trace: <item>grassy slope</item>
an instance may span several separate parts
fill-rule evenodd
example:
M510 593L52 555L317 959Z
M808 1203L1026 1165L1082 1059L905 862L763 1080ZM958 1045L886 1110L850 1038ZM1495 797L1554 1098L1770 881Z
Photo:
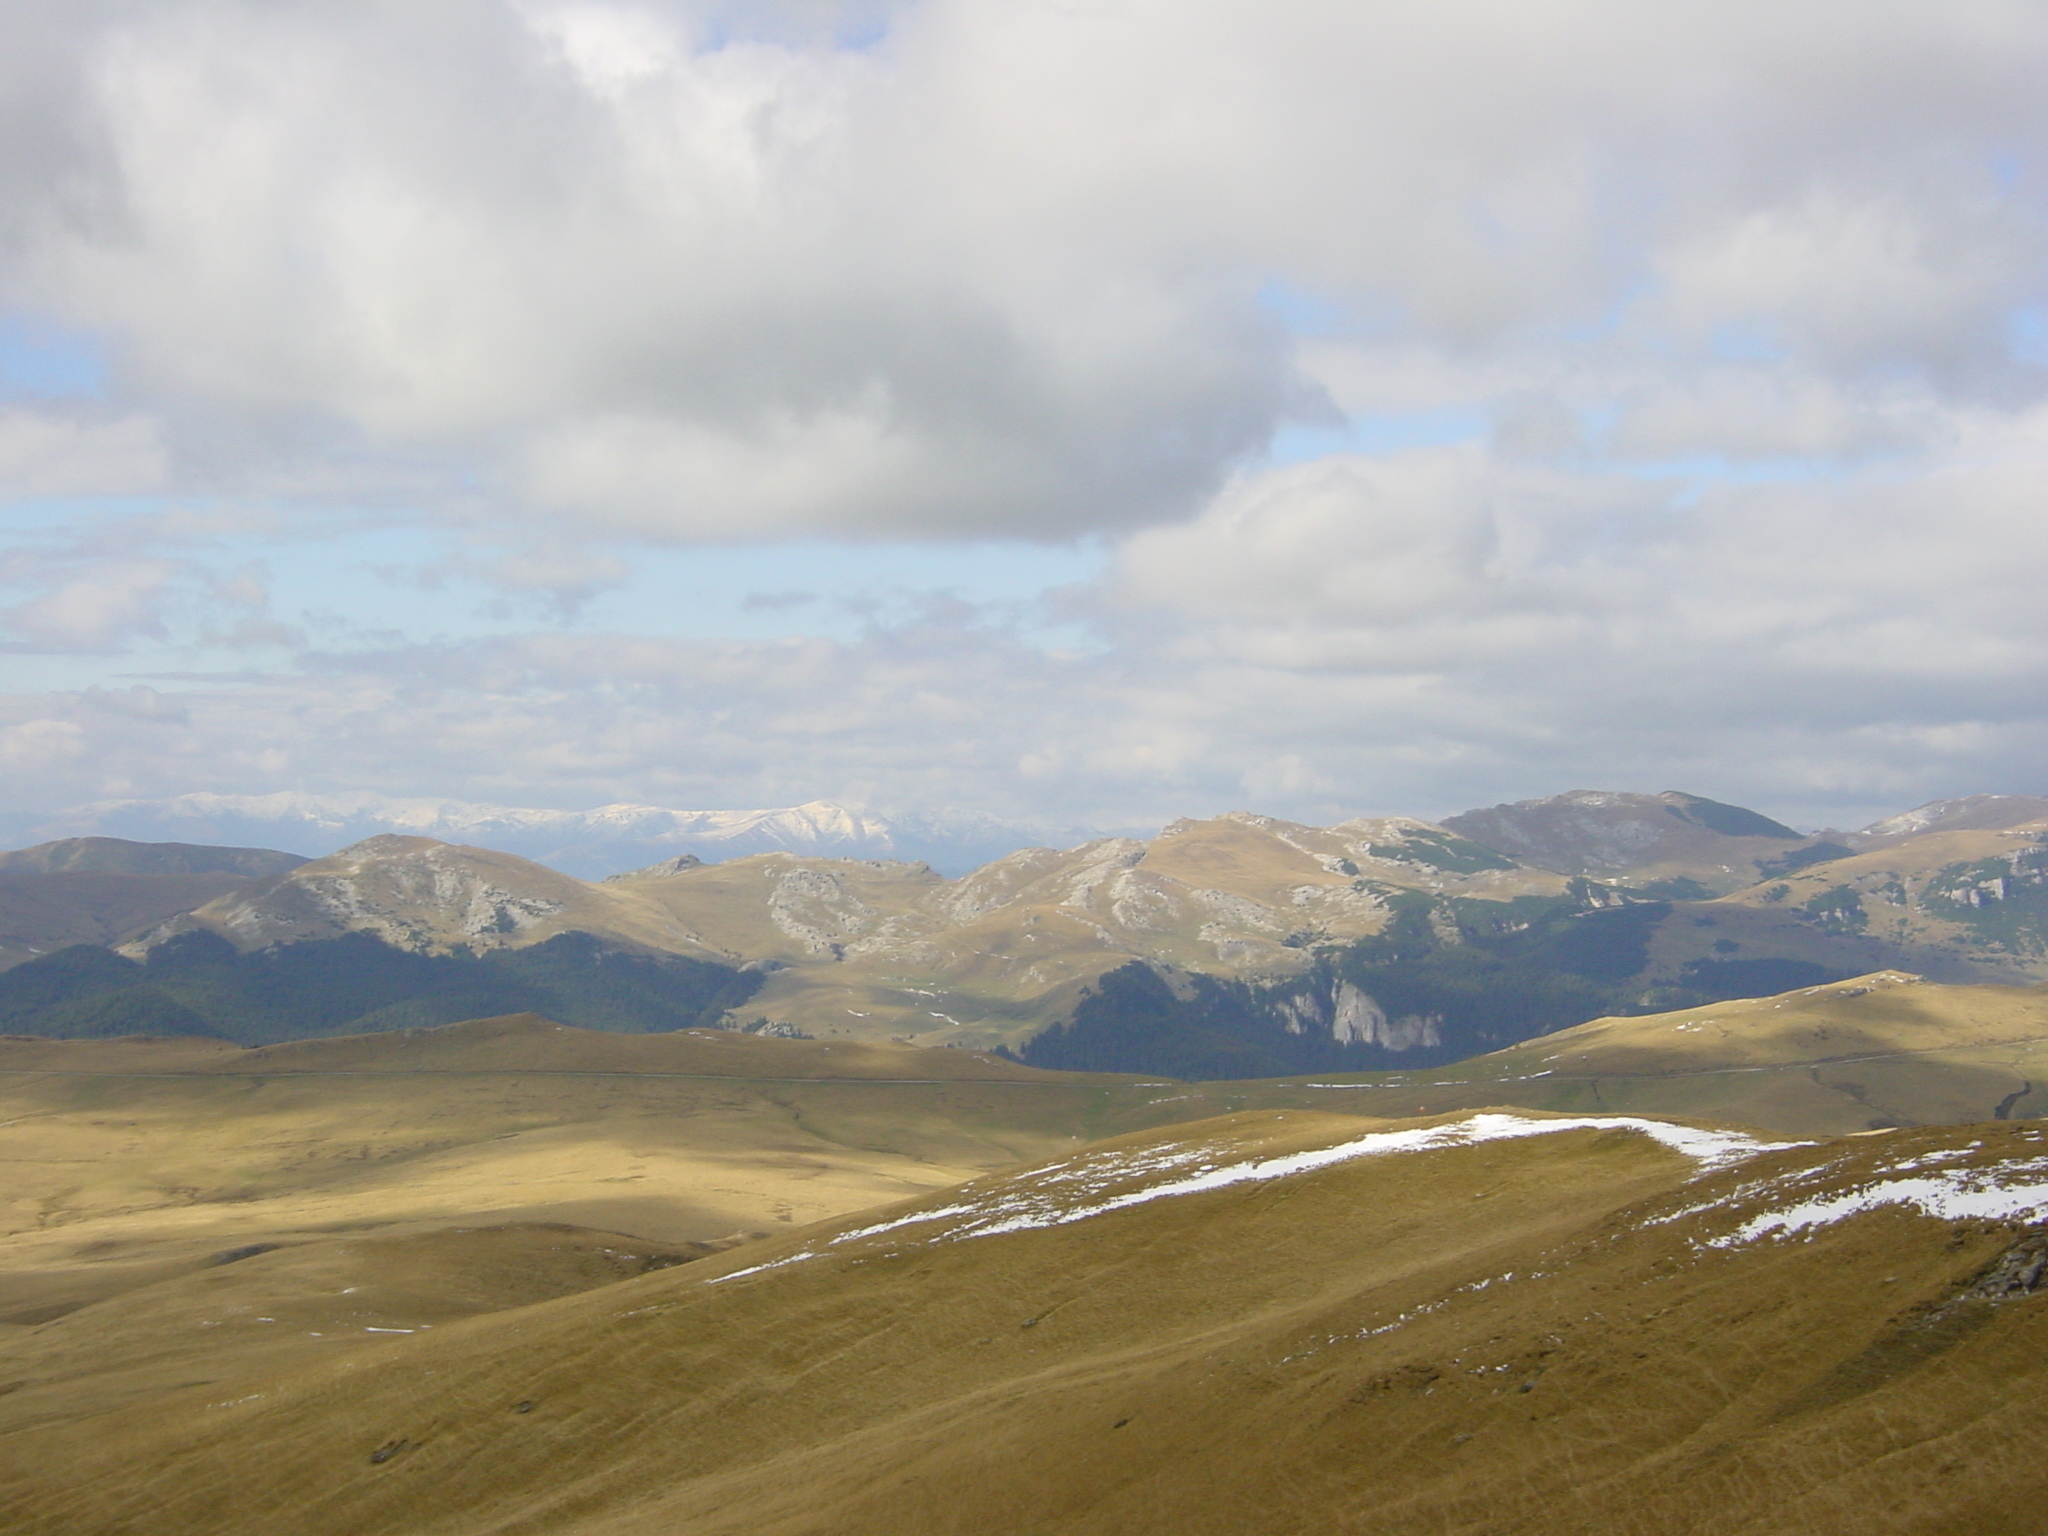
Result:
M153 1257L4 1276L13 1324L0 1329L0 1435L148 1404L189 1402L195 1390L216 1397L236 1395L238 1382L258 1381L328 1357L396 1341L461 1319L573 1293L718 1251L708 1245L649 1243L645 1238L554 1223L525 1222L404 1231L282 1234L275 1245L252 1243L199 1256L159 1248Z
M1091 1134L1114 1082L1042 1073L954 1051L766 1040L715 1032L625 1036L574 1030L525 1016L428 1030L307 1042L243 1051L209 1042L0 1040L0 1156L11 1170L0 1203L13 1249L168 1239L223 1246L293 1230L367 1221L566 1218L673 1240L701 1240L857 1208L1043 1153Z
M1693 1116L1794 1134L1838 1134L1886 1126L1952 1123L2048 1113L2048 993L2036 988L1946 986L1895 973L1877 974L1771 998L1735 1001L1665 1014L1598 1020L1440 1070L1325 1079L1354 1086L1319 1091L1323 1108L1342 1098L1357 1112L1421 1114L1502 1102L1553 1111Z
M206 1039L0 1040L0 1428L94 1412L196 1383L229 1383L366 1338L364 1316L396 1327L445 1322L486 1304L452 1301L504 1266L505 1234L575 1228L571 1236L517 1241L534 1280L520 1301L615 1277L589 1258L597 1248L692 1255L931 1190L1134 1125L1213 1112L1219 1101L1113 1079L1039 1072L971 1053L845 1042L815 1044L704 1031L641 1037L570 1029L528 1015L424 1030L302 1042L248 1051ZM313 1277L336 1266L374 1273L349 1300ZM220 1255L267 1243L280 1249L222 1266Z
M1630 1131L1596 1130L1377 1158L1148 1204L1049 1229L935 1244L944 1224L848 1238L822 1255L714 1284L722 1276L815 1249L855 1221L311 1365L199 1412L125 1410L0 1438L0 1518L12 1532L452 1536L547 1532L551 1536L965 1536L993 1531L1261 1536L1312 1530L1394 1536L1978 1532L2033 1529L2048 1482L2048 1303L2034 1297L1937 1313L2012 1244L2008 1230L1878 1211L1795 1241L1701 1248L1759 1202L1757 1176L1814 1170L1819 1191L1855 1187L1878 1161L1951 1150L1967 1162L2041 1155L2038 1129L1975 1127L1797 1148L1694 1182L1688 1162ZM1356 1134L1357 1122L1298 1114L1241 1116L1126 1144L1125 1151L1192 1141L1219 1158L1293 1150ZM1686 1215L1714 1195L1735 1211Z
M1101 1136L1242 1109L1311 1107L1350 1114L1417 1115L1494 1103L1554 1110L1696 1115L1796 1134L1834 1134L1887 1124L1951 1123L2048 1111L2048 997L2031 989L1954 987L1876 977L1768 999L1631 1019L1601 1020L1438 1071L1196 1084L1033 1071L974 1053L843 1041L797 1042L706 1031L640 1037L567 1029L530 1017L242 1051L213 1041L0 1041L0 1217L12 1268L63 1267L80 1246L184 1244L192 1253L355 1221L565 1220L673 1241L704 1241L851 1210Z

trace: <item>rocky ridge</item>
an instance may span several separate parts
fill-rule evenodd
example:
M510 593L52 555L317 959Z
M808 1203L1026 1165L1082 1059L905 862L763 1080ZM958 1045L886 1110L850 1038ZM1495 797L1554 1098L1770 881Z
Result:
M1172 823L1157 836L1018 850L951 880L920 861L755 854L709 864L685 853L590 884L512 853L385 834L228 892L129 938L123 952L142 957L183 932L211 932L243 951L359 933L421 955L513 950L580 933L625 949L745 968L766 978L746 1006L754 1023L805 1034L1016 1046L1072 1015L1108 973L1137 962L1155 972L1181 1007L1223 985L1252 989L1237 1007L1292 1035L1401 1055L1490 1048L1515 1037L1460 1026L1456 955L1483 969L1515 957L1599 980L1583 1013L1677 1006L1686 999L1756 995L1892 966L1955 982L2024 982L2048 975L2048 819L1984 829L1956 822L2012 821L2032 804L2019 796L1925 808L1919 833L1908 815L1856 834L1804 837L1741 808L1676 794L1630 797L1588 791L1433 824L1408 818L1364 818L1322 828L1246 812ZM1386 933L1397 911L1428 949L1447 984L1423 996L1386 969L1339 963L1352 947ZM1682 869L1731 877L1737 852L1762 876L1718 895ZM1503 824L1540 843L1551 868L1501 851ZM1557 1028L1578 994L1566 989L1532 1029Z

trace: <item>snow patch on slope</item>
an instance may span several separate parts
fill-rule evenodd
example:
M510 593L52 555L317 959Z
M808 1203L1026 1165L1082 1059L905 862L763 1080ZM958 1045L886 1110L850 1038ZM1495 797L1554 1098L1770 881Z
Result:
M1134 1151L1085 1152L995 1187L983 1195L839 1233L823 1246L716 1278L712 1284L793 1264L835 1247L911 1228L937 1228L920 1234L921 1241L934 1244L1070 1224L1158 1200L1296 1175L1364 1158L1435 1150L1584 1129L1632 1131L1696 1161L1703 1173L1761 1153L1804 1143L1768 1142L1734 1132L1706 1130L1637 1117L1534 1118L1500 1113L1482 1113L1438 1126L1371 1133L1330 1146L1276 1156L1232 1159L1226 1150L1207 1144L1179 1144Z
M1887 1208L1912 1211L1942 1221L1989 1220L2032 1224L2048 1219L2048 1155L2009 1157L1986 1162L1976 1156L1981 1142L1883 1165L1844 1188L1838 1185L1842 1170L1834 1161L1768 1182L1742 1186L1728 1196L1659 1219L1657 1225L1721 1210L1751 1210L1735 1229L1705 1241L1704 1246L1725 1249L1769 1239L1780 1240L1805 1235L1856 1216ZM2043 1138L2029 1138L2038 1147Z

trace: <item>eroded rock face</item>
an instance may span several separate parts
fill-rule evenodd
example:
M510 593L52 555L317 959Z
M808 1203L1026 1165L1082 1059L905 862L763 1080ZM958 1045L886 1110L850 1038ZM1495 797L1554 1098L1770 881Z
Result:
M339 856L307 866L265 900L231 898L221 914L221 924L242 947L345 932L367 932L397 947L421 950L455 937L487 945L519 936L566 909L566 898L532 890L514 890L450 845L391 836L358 845L351 860Z
M1276 1005L1286 1028L1292 1034L1326 1033L1339 1044L1366 1044L1397 1052L1434 1049L1443 1045L1443 1018L1439 1014L1390 1016L1375 998L1349 981L1338 981L1333 988L1306 987Z
M699 948L679 926L631 906L611 892L515 856L395 834L379 836L207 904L139 938L127 949L137 953L193 928L211 929L244 950L365 932L392 946L417 952L442 951L461 945L484 950L537 942L570 929L629 939L678 952Z
M1375 999L1347 982L1340 982L1331 1027L1333 1036L1341 1043L1374 1044L1394 1052L1436 1047L1442 1044L1442 1015L1409 1015L1391 1018Z
M807 953L823 959L843 959L848 943L876 925L877 913L834 872L801 865L779 875L769 896L769 918L780 931L804 946Z
M2035 1228L2024 1235L1963 1292L1959 1300L2001 1301L2037 1292L2048 1279L2048 1230Z

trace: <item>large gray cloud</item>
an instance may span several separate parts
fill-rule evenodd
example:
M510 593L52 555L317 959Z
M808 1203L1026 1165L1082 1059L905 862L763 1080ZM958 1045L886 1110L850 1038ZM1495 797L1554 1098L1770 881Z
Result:
M825 795L1120 823L1237 803L1309 815L1459 806L1584 783L1693 788L1815 820L1852 819L1938 793L2039 787L2048 655L2038 602L2048 398L2047 10L2023 1L1683 5L1584 0L1337 6L1318 0L928 0L898 7L100 0L13 19L0 88L0 290L8 304L99 336L114 361L105 401L0 410L0 478L15 495L208 493L204 508L15 553L0 571L10 645L83 654L179 634L292 653L246 550L213 551L206 517L247 528L346 509L456 529L491 580L574 602L630 575L632 541L1107 536L1106 578L1058 600L1092 646L1053 655L982 614L879 627L862 640L725 645L574 632L310 651L243 681L15 696L0 726L0 755L24 804L205 789L356 788L542 803L766 804ZM1288 421L1325 431L1307 462L1267 468L1258 453Z
M1784 6L1449 0L1438 6L929 0L880 14L868 47L832 42L838 9L492 0L331 5L162 0L49 8L11 23L8 289L108 337L126 390L167 418L194 482L233 483L267 460L317 486L316 462L383 460L408 488L425 461L456 485L482 474L498 507L657 537L747 538L795 532L1054 535L1184 513L1286 415L1316 409L1321 381L1259 293L1312 293L1383 347L1579 359L1596 393L1647 354L1682 400L1631 399L1637 444L1679 443L1730 329L1809 370L1820 440L1858 439L1824 393L1890 369L1975 396L2021 389L2005 348L2010 311L2043 298L2039 170L2048 15L2020 0Z

